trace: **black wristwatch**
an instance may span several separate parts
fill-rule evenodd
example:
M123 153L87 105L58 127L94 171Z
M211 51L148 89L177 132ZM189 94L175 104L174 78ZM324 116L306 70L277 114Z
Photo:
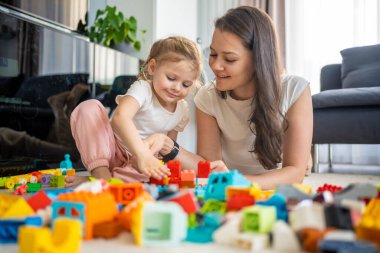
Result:
M174 160L177 155L178 155L179 151L179 146L177 142L173 140L174 145L171 151L166 155L164 155L162 159L164 163L166 163L171 160Z

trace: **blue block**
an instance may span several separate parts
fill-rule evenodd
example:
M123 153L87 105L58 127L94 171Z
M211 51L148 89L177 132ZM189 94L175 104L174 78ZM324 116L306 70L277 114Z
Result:
M379 253L379 252L374 244L368 242L362 241L348 241L328 240L324 240L319 242L318 247L318 252L325 253L375 253Z
M17 243L19 227L24 225L37 226L42 226L42 221L41 217L37 216L32 216L22 219L10 219L0 220L0 244Z

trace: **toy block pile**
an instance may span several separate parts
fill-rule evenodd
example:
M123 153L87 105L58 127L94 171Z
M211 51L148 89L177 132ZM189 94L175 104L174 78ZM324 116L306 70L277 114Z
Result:
M167 165L171 172L171 177L161 180L151 180L150 184L134 183L126 183L116 180L93 180L82 184L74 189L42 189L25 198L7 194L0 194L0 243L18 243L20 253L53 252L79 252L82 239L88 241L100 237L108 239L116 237L121 233L132 233L135 244L143 246L167 246L178 244L184 241L195 243L215 243L230 247L242 248L258 252L265 249L272 249L278 252L380 252L380 203L378 187L370 184L353 184L346 187L322 185L315 194L309 186L298 184L282 184L269 191L264 191L256 184L249 181L236 170L225 172L212 172L209 162L200 162L197 169L192 171L181 170L180 161L169 161Z

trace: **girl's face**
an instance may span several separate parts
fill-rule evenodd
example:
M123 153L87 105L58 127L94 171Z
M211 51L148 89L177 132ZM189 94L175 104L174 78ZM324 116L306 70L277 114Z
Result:
M174 62L168 61L162 63L158 63L155 59L151 59L148 64L148 72L152 77L152 84L154 92L162 106L168 109L173 109L172 105L173 106L180 100L187 96L191 87L196 81L197 75L193 68L191 61L187 60L182 60L178 62Z
M220 91L232 91L237 99L246 99L253 96L254 88L254 82L253 77L255 69L253 59L252 52L243 46L241 39L233 33L220 31L219 29L215 29L210 48L209 64L216 77L216 88Z

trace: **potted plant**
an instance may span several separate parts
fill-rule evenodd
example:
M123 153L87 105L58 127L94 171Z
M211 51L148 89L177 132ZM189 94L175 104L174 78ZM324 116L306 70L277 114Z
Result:
M138 30L136 18L134 16L124 17L123 13L117 11L116 7L106 6L105 10L99 10L97 11L94 23L89 30L89 35L90 41L98 43L108 47L114 47L124 42L131 45L138 51L141 49L141 42L137 38L137 32L139 31L143 34L146 30Z

